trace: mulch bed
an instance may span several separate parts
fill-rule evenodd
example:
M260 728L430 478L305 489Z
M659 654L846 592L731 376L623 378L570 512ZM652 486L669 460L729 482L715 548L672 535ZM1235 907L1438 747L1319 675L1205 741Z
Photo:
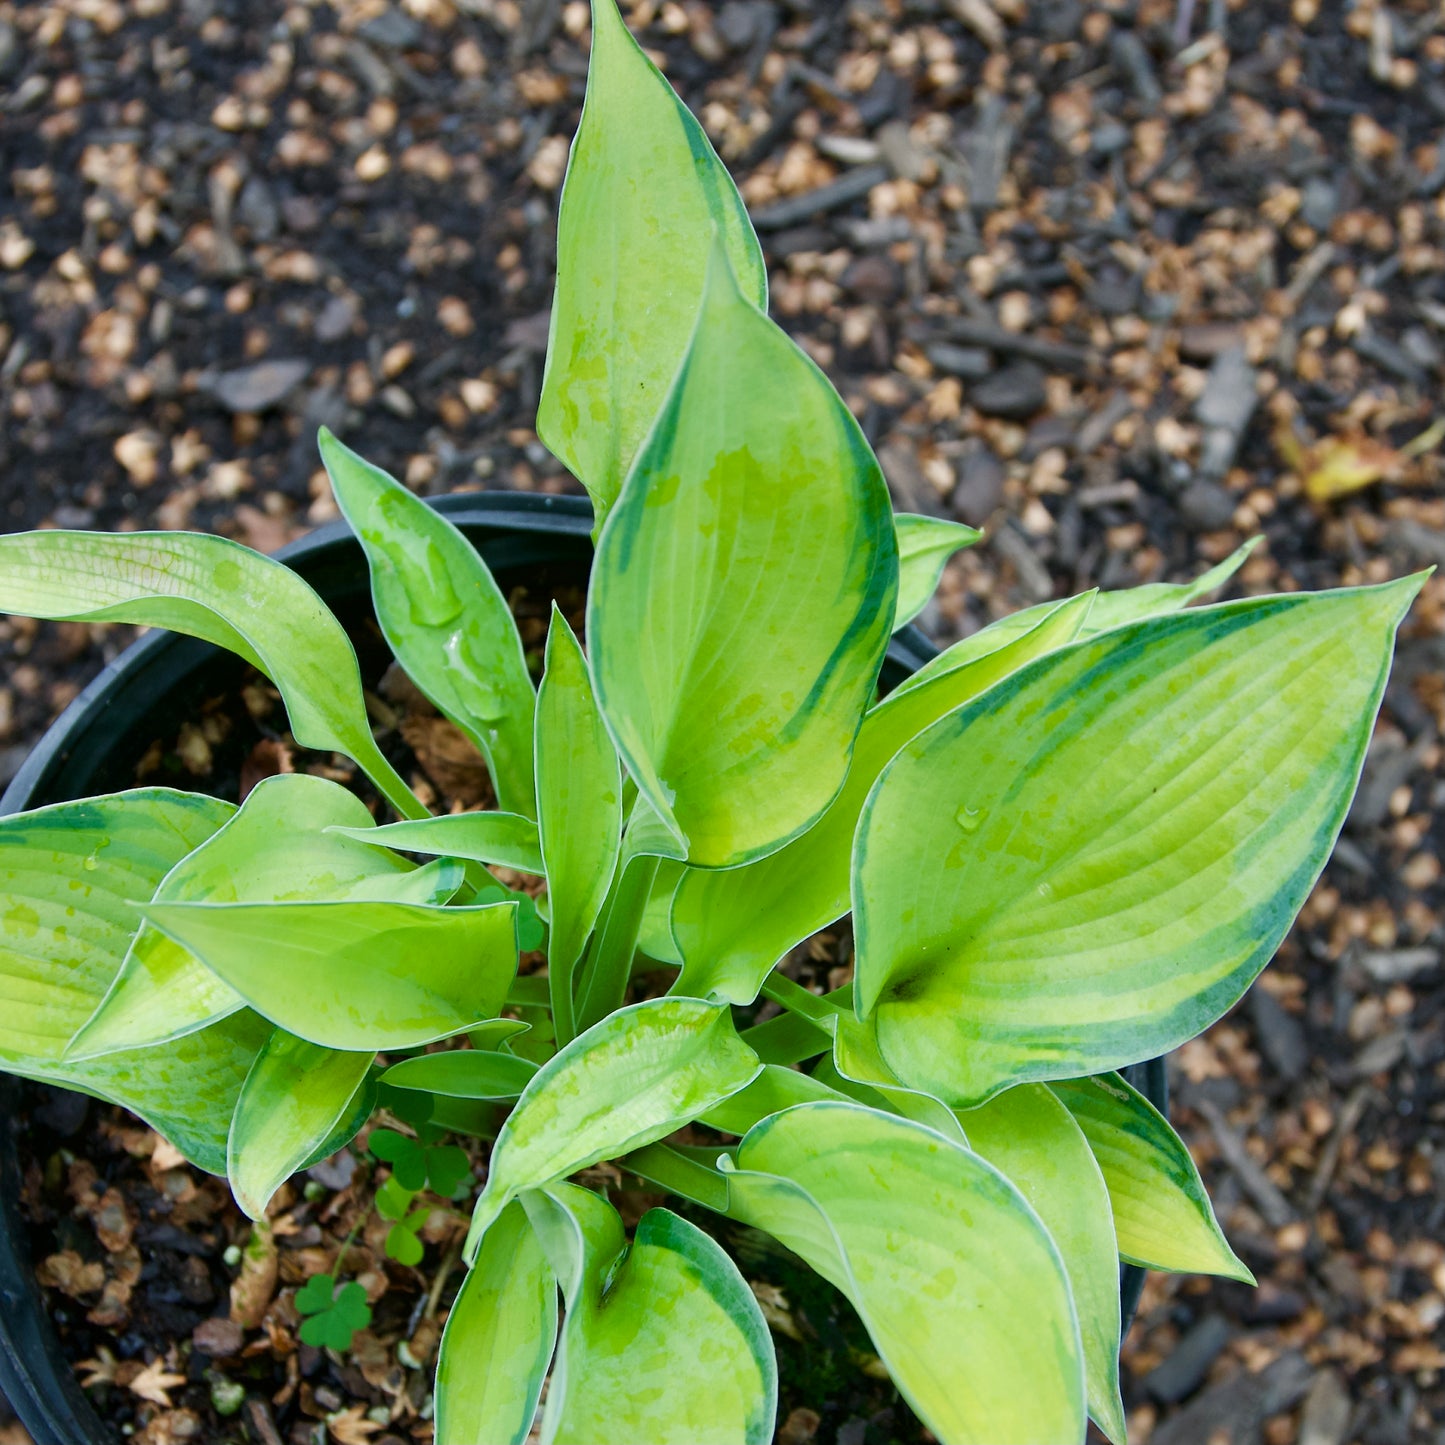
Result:
M943 642L1047 595L1192 575L1256 532L1266 537L1240 579L1248 592L1383 579L1445 560L1445 498L1430 429L1443 373L1445 27L1425 1L1049 0L738 0L717 4L643 2L630 15L738 175L769 256L774 312L835 379L876 445L900 506L987 525L990 540L955 562L923 623ZM0 526L196 526L269 549L335 513L311 440L324 421L424 494L459 487L573 490L531 430L545 344L558 184L585 77L586 7L573 0L367 0L261 11L238 0L40 0L0 11ZM1174 1060L1175 1112L1260 1289L1154 1278L1124 1357L1135 1440L1402 1445L1445 1429L1445 1204L1445 978L1440 970L1445 584L1432 580L1413 614L1345 841L1279 958L1245 1004ZM41 728L123 639L119 630L1 622L0 773L12 774ZM898 1438L901 1419L818 1401L789 1416L780 1439L872 1442Z

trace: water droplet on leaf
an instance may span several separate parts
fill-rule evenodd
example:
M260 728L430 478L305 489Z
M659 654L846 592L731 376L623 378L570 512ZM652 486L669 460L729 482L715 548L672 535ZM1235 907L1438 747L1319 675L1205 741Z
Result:
M964 832L971 833L977 830L981 825L985 816L985 810L965 805L958 810L955 816L956 823Z

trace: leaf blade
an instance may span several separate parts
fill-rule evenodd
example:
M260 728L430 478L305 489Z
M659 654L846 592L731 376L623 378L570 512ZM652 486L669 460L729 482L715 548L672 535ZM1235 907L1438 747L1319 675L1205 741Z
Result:
M977 543L983 536L980 530L946 519L902 512L894 517L899 552L900 584L893 625L895 632L914 619L925 607L937 588L948 560L958 551Z

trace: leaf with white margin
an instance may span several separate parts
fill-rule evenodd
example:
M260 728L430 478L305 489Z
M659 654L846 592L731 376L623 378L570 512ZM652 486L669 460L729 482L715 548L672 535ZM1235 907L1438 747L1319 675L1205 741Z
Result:
M325 779L298 772L260 781L221 829L172 868L147 902L253 902L386 897L399 902L437 902L438 884L454 892L461 878L422 872L407 861L327 833L329 825L358 825L361 833L378 832L365 805L352 791ZM242 1008L243 998L192 954L149 923L142 923L114 980L99 1007L71 1041L66 1057L83 1058L172 1040Z
M1109 592L1093 590L1068 600L1074 603L1087 596L1092 603L1079 629L1078 639L1086 639L1124 623L1175 612L1221 588L1241 567L1262 539L1255 537L1192 582L1180 584L1150 584ZM943 651L901 684L897 691L907 690L941 671L952 670L1000 648L1037 625L1061 603L1047 602L1004 616Z
M120 967L138 924L136 905L147 901L168 871L221 827L236 812L231 805L199 795L151 787L0 817L0 1052L0 1070L73 1088L132 1110L201 1168L224 1174L226 1138L237 1095L270 1026L248 1011L163 1048L131 1049L86 1062L62 1058L67 1043L95 1009Z
M521 640L508 603L482 557L455 525L381 469L366 461L322 426L318 443L337 503L365 549L377 619L396 658L413 682L477 746L485 761L502 808L531 815L534 805L531 735L535 695Z
M501 866L540 876L543 871L537 824L528 816L500 811L476 811L370 827L331 827L328 831L373 846L438 857L452 857Z
M735 1169L727 1170L730 1215L774 1235L844 1293L856 1308L894 1382L915 1412L944 1445L1081 1445L1087 1427L1082 1355L1066 1269L1045 1227L1015 1187L975 1153L927 1128L853 1103L816 1103L790 1108L759 1123L738 1146Z
M622 781L620 764L596 700L583 651L564 616L554 603L545 649L545 669L539 691L535 730L535 761L541 857L544 861L552 923L548 943L548 986L560 1038L574 1036L574 973L606 900L622 845Z
M947 561L957 552L978 542L983 534L977 529L946 519L923 515L900 513L895 516L895 529L899 548L900 585L893 626L895 632L915 618L936 591Z
M848 912L853 835L869 792L886 763L919 732L1033 659L1072 639L1089 606L1086 598L1059 605L1030 632L971 664L932 677L925 685L895 692L868 712L860 729L844 786L822 817L804 834L775 853L739 868L724 870L685 869L677 885L670 918L671 936L684 964L675 991L691 996L714 997L743 1005L753 1001L770 970L795 946Z
M702 128L628 31L613 0L594 0L592 45L584 107L570 155L558 216L558 269L537 427L539 438L579 478L593 499L596 532L601 529L686 352L703 291L710 250L719 236L750 301L766 307L767 277L763 256L736 188Z
M971 1148L1008 1178L1028 1201L1051 1234L1068 1270L1083 1349L1089 1411L1097 1426L1117 1445L1125 1445L1126 1425L1119 1385L1119 1352L1121 1328L1118 1256L1107 1186L1082 1131L1069 1112L1045 1086L1026 1083L959 1117Z
M404 1060L393 1065L383 1074L381 1081L395 1087L422 1091L458 1099L510 1099L519 1097L537 1071L538 1065L517 1055L474 1048L431 1053Z
M523 1197L565 1290L566 1318L542 1421L541 1445L594 1445L603 1440L645 1441L649 1445L770 1445L778 1406L776 1361L769 1332L756 1298L720 1245L699 1229L664 1208L645 1213L628 1249L617 1212L597 1195L575 1185L561 1184Z
M1225 1241L1198 1171L1183 1141L1154 1106L1116 1072L1089 1078L1055 1082L1049 1086L1078 1122L1101 1169L1110 1197L1120 1257L1125 1261L1168 1272L1213 1274L1254 1284L1254 1277Z
M378 902L222 903L218 904L163 903L146 906L144 916L197 957L265 1017L297 1036L330 1048L375 1052L421 1045L465 1031L498 1015L517 966L515 903L475 907L442 907Z
M808 827L837 795L888 644L897 591L897 549L885 480L856 420L816 364L739 291L725 255L715 249L693 339L671 392L601 533L592 573L586 632L597 697L617 746L640 792L696 865L724 868L773 851Z
M227 1172L236 1202L251 1220L262 1221L275 1190L310 1160L352 1112L357 1093L362 1090L375 1055L370 1052L345 1052L322 1048L276 1028L257 1057L242 1088L231 1123L227 1154Z
M296 742L307 748L344 753L356 761L393 807L407 817L426 813L377 746L369 728L356 655L343 629L313 589L286 566L237 543L217 536L182 532L108 534L49 530L0 537L0 611L53 620L123 622L164 628L203 639L237 654L267 675L281 693Z
M1147 620L1077 643L1032 663L915 738L887 766L866 803L853 852L859 1016L876 1015L881 1054L903 1081L960 1107L980 1103L1014 1083L1080 1076L1161 1054L1199 1033L1235 1002L1273 954L1327 859L1352 798L1387 676L1395 631L1423 579L1413 578L1379 587L1251 600Z
M522 1190L541 1187L590 1165L659 1140L749 1084L763 1068L755 1053L737 1037L728 1008L669 996L623 1007L574 1039L547 1062L531 1080L493 1146L486 1186L478 1201L467 1243L468 1258L506 1203Z
M558 1336L557 1285L553 1271L521 1204L513 1202L502 1212L487 1237L456 1298L443 1331L436 1373L436 1445L525 1445Z

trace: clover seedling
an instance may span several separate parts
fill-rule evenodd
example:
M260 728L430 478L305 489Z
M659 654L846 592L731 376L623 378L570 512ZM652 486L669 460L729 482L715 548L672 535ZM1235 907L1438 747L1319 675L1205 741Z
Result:
M849 1298L903 1397L944 1444L1083 1441L1089 1417L1121 1443L1119 1262L1246 1279L1175 1131L1118 1071L1181 1045L1226 1012L1267 964L1327 861L1357 785L1400 623L1423 580L1201 605L1246 560L1247 546L1195 582L1053 600L982 629L879 697L889 636L924 603L970 528L892 512L882 473L852 413L811 360L768 317L764 260L737 192L701 129L628 33L613 0L595 0L588 94L560 205L558 278L537 431L591 494L597 527L582 637L554 610L538 686L504 597L480 556L444 518L323 430L321 457L369 562L377 622L415 684L475 743L495 783L497 810L431 818L375 744L349 639L315 594L282 565L218 537L49 531L0 539L0 609L41 617L164 625L230 649L272 678L301 745L350 755L398 818L380 825L352 792L304 773L266 780L241 804L148 787L0 819L0 1066L96 1093L136 1111L259 1217L285 1178L352 1140L382 1102L410 1130L373 1128L369 1147L393 1171L377 1194L394 1258L420 1263L421 1189L452 1199L468 1185L468 1156L445 1133L491 1142L436 1372L437 1445L526 1441L548 1379L541 1433L548 1444L763 1445L774 1436L777 1364L760 1306L737 1266L709 1234L663 1207L628 1232L611 1202L571 1180L597 1164L776 1237ZM778 970L792 949L851 914L856 946L852 981L821 997ZM319 1276L298 1295L306 1339L342 1347L365 1318L356 1289ZM517 972L530 949L545 949L546 972Z
M315 1348L327 1348L341 1352L349 1351L355 1334L371 1325L372 1315L363 1285L353 1280L338 1288L331 1274L318 1274L310 1278L296 1293L294 1300L297 1311L303 1316L300 1332L302 1342Z

